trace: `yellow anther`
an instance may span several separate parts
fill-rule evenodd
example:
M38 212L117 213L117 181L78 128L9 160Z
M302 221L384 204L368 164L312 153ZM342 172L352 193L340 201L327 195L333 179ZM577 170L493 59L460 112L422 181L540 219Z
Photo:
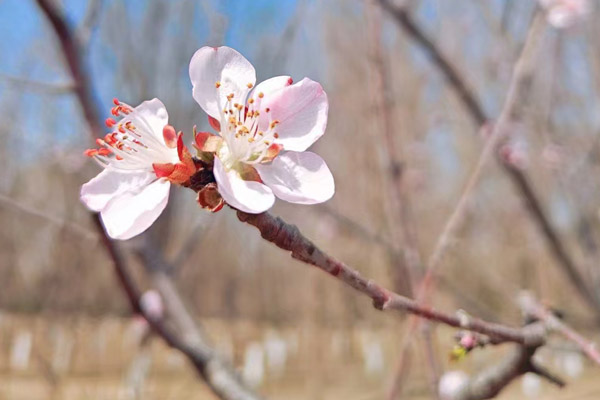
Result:
M215 88L218 88L216 89L220 88L221 84L218 80L215 84Z
M248 101L249 104L253 104L254 103L254 99L252 98L251 97Z
M248 83L247 86L250 90L254 85L252 83Z
M258 95L259 98L263 98L264 97L264 93L263 92L259 92Z
M273 136L275 138L279 138L279 134L278 133L274 133Z

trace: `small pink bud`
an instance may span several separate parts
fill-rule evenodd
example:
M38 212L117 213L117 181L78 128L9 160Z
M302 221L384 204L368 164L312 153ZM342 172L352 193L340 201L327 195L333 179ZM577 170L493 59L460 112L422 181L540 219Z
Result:
M462 347L469 350L474 348L475 347L477 343L476 339L474 335L470 333L468 333L461 337L460 342L459 342Z
M153 290L149 290L144 293L140 299L140 306L145 315L151 319L157 320L161 318L164 314L164 307L161 296L157 291Z

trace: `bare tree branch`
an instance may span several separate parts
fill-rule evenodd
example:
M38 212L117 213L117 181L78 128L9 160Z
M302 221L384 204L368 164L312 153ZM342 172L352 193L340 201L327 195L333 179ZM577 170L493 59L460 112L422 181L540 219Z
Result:
M478 183L485 166L494 153L500 141L507 133L512 118L523 103L522 94L530 79L533 67L534 54L543 24L543 18L538 15L530 26L526 42L515 65L503 107L497 122L491 128L488 137L474 169L470 176L457 204L446 222L431 254L427 262L425 275L418 289L416 296L417 301L427 303L429 295L433 291L435 275L441 267L443 258L454 236L463 223L468 212L468 206L473 193ZM418 319L412 318L402 341L401 352L398 363L396 378L390 388L388 399L394 399L399 394L401 378L400 372L407 370L402 365L405 361L407 352L418 323Z
M81 55L81 48L71 28L52 0L36 0L39 6L46 16L59 40L60 44L75 86L75 93L78 99L88 126L94 138L98 138L103 136L103 129L100 123L100 115L97 104L92 92L91 81L87 76Z
M89 0L85 16L84 15L83 21L77 30L76 35L79 42L84 46L88 43L92 35L93 30L97 24L102 6L102 0Z
M537 195L525 173L515 166L499 157L497 157L505 172L519 192L521 196L528 206L530 214L547 241L549 247L561 268L583 299L596 313L600 316L600 296L597 296L582 277L562 240L550 222ZM489 119L480 103L462 75L459 71L411 16L406 8L395 6L388 0L379 0L381 5L394 19L405 33L426 52L435 67L447 78L448 82L457 95L475 124L481 128Z
M516 378L526 373L530 372L535 373L561 388L565 385L564 381L536 363L533 358L538 346L521 346L517 345L512 352L498 363L484 370L470 379L461 391L454 396L455 400L477 400L494 398L511 382Z
M595 343L591 342L576 332L543 306L537 302L531 293L525 292L520 297L519 302L522 308L525 313L545 322L549 329L559 332L566 338L573 343L591 360L599 366L600 366L600 352Z
M197 224L197 225L188 236L184 243L177 254L173 259L171 263L172 270L168 272L172 273L176 272L191 256L194 252L198 246L198 242L203 235L212 225L213 218L212 220L202 222Z
M300 233L297 227L286 223L280 217L275 217L268 213L253 214L237 211L238 218L242 221L256 227L264 239L291 253L292 257L323 270L340 281L372 299L375 308L381 310L393 310L411 313L432 321L488 335L497 343L504 342L513 342L528 345L544 343L545 339L543 331L527 327L517 328L489 322L462 314L453 315L442 312L395 293L371 280L365 278L356 270L328 255Z
M259 396L246 387L239 376L233 369L213 348L206 337L187 310L172 281L165 271L174 269L166 261L156 245L146 238L145 245L136 253L143 262L152 277L154 285L161 295L165 303L169 320L173 325L177 333L173 339L177 340L176 346L190 358L211 388L220 398L230 400L261 400Z
M50 222L62 228L65 228L73 234L84 238L88 240L96 242L98 239L97 233L88 229L55 216L49 212L43 212L32 207L21 203L7 196L0 194L0 202L12 208L22 212L42 219Z
M203 341L192 341L187 337L180 338L178 331L171 329L164 319L157 319L145 312L140 303L141 293L127 267L123 254L113 241L107 236L98 214L92 214L96 228L112 260L115 271L126 294L133 311L144 316L152 328L167 344L183 353L192 363L214 393L221 398L227 400L259 400L260 397L247 388L231 368ZM81 61L79 46L69 25L51 0L37 0L40 7L51 23L57 35L77 89L76 93L92 135L96 137L101 136L103 130L99 117L99 113L91 91L91 80ZM182 317L192 320L183 307L177 308L173 304L183 304L173 286L168 286L169 291L161 294L177 312L171 312L181 327ZM159 290L165 290L164 282L168 281L168 277L164 276L162 285L157 286Z
M75 87L74 83L57 83L38 81L20 77L3 74L0 74L0 80L2 80L13 86L21 88L25 90L29 90L47 94L57 95L70 94L74 91Z

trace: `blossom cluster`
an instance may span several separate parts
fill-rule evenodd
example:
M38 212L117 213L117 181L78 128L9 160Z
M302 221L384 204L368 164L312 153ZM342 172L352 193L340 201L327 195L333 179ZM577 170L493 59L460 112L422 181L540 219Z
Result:
M183 135L168 124L168 113L163 103L157 99L145 101L136 108L114 99L113 118L106 119L106 125L113 131L97 141L98 148L86 150L86 154L96 160L105 170L82 186L81 199L87 207L100 213L107 232L112 238L125 240L142 233L157 219L167 205L171 183L194 188L198 193L198 203L205 208L216 212L226 203L239 210L250 213L261 213L272 207L276 197L296 204L314 204L326 201L334 195L334 178L322 157L306 150L324 134L327 123L328 105L327 96L320 84L307 78L295 83L290 76L276 76L256 85L255 68L240 53L228 47L203 47L194 54L189 67L194 99L208 115L209 123L214 132L193 132L196 155L192 154L183 141Z

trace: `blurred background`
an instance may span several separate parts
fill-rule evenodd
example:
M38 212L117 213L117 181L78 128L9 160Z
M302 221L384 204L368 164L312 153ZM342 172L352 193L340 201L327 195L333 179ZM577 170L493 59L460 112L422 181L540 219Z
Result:
M278 202L271 212L294 224L323 249L372 278L409 296L417 272L402 259L407 230L418 259L427 260L477 161L484 143L481 131L427 55L375 1L351 0L220 1L216 0L64 0L58 3L80 41L95 100L107 118L113 96L133 105L158 96L168 108L171 122L191 142L193 125L208 131L206 116L193 99L187 70L191 55L204 44L233 46L255 65L258 81L277 75L291 75L296 82L306 76L323 84L330 104L328 131L312 148L326 160L336 179L336 196L323 206L298 206ZM80 186L100 171L82 152L93 144L55 33L34 0L0 0L0 363L0 399L214 399L182 355L150 335L142 318L133 316L103 246L78 195ZM152 288L140 252L149 243L165 260L180 295L218 349L258 391L273 399L381 399L394 378L407 318L375 312L367 299L261 239L255 229L239 222L230 208L213 215L198 208L193 192L174 187L168 209L145 237L123 244L128 261L142 289ZM583 279L598 288L600 169L600 16L596 2L584 20L566 31L545 27L536 54L536 68L529 85L529 100L514 121L501 153L510 164L525 173ZM445 311L464 309L476 316L513 325L523 323L514 298L521 289L531 290L546 304L560 310L572 326L598 340L598 311L582 300L554 258L519 193L492 158L473 193L465 221L443 261L432 302ZM463 76L488 115L498 117L513 66L537 5L533 0L424 0L407 2L409 12ZM411 358L401 398L432 399L428 366L472 373L495 361L503 348L476 350L460 361L449 361L454 331L432 326L433 357L426 352L420 329L410 344ZM514 382L499 398L599 399L598 371L560 341L540 354L546 364L567 378L569 385L562 391L528 376ZM399 212L392 187L400 172L403 197ZM400 229L401 215L408 216L409 230Z

